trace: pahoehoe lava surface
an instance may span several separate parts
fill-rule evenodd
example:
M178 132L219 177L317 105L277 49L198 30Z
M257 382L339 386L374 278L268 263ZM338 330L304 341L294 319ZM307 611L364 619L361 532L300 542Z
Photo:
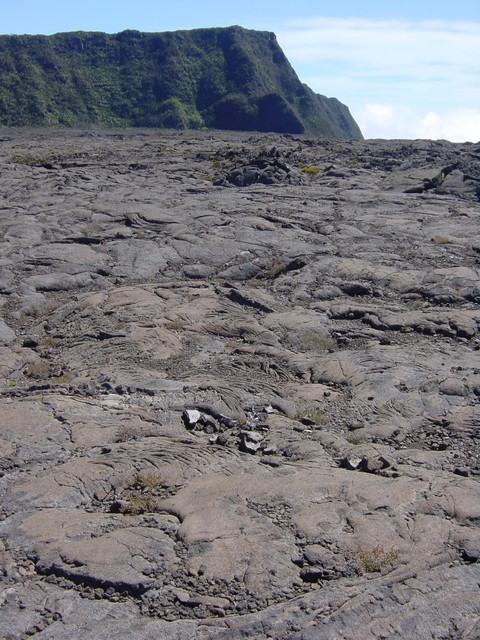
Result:
M480 638L480 358L479 214L480 145L424 141L327 141L287 135L210 132L1 130L1 173L0 338L0 628L4 639L131 638L201 639Z

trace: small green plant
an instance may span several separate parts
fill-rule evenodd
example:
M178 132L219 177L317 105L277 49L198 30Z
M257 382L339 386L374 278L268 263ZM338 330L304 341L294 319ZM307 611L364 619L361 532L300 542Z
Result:
M370 549L360 546L355 554L360 570L364 573L371 573L380 572L382 568L391 564L397 560L399 555L398 549L393 546L388 549L386 549L380 545L377 545Z
M303 166L302 168L302 172L308 174L313 175L317 175L319 172L320 171L318 167L314 166Z
M15 155L13 159L14 162L18 164L22 164L30 166L38 166L40 163L39 159L30 154L26 154L24 155Z
M50 165L52 158L53 160L54 153L51 149L43 156L37 156L33 154L27 153L23 155L17 154L13 157L13 161L19 164L23 164L29 166L46 166Z
M356 158L350 158L352 159L347 159L346 163L350 166L354 166L357 165L358 161L358 159Z

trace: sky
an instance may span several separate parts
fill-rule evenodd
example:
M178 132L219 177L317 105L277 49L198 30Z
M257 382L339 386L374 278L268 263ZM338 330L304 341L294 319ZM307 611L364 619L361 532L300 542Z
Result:
M337 98L348 106L366 138L416 138L447 139L455 142L480 141L480 0L474 0L297 0L241 0L237 2L196 0L0 0L0 34L50 34L63 31L102 31L113 33L128 29L153 32L234 25L275 32L279 43L300 79L318 93Z

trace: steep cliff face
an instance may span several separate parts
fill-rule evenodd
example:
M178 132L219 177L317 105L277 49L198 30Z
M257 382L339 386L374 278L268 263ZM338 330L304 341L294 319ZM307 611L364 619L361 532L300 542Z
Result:
M300 81L281 49L273 33L248 30L238 27L157 33L126 31L114 35L92 32L61 33L50 36L0 36L0 126L120 126L180 128L211 128L299 133L335 138L361 139L362 135L347 107L335 99L318 95Z

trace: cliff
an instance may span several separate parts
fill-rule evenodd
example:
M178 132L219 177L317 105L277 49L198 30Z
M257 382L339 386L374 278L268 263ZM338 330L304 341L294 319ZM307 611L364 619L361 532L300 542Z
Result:
M159 33L127 31L112 35L94 32L59 33L51 36L0 36L0 126L79 127L86 126L111 127L208 128L304 134L341 139L362 139L362 135L347 107L337 100L316 94L300 81L272 33L230 27Z

